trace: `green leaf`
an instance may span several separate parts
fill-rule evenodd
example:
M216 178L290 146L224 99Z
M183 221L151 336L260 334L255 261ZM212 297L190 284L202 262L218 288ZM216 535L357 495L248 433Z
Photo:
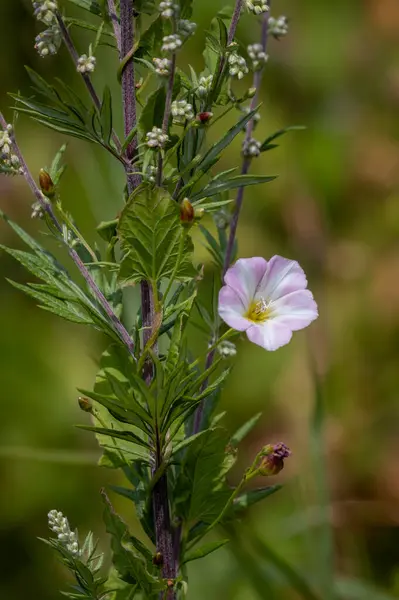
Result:
M100 114L101 131L103 140L107 145L109 144L112 132L112 98L110 88L107 86L105 86L103 94L102 105L101 103Z
M134 58L141 58L146 55L151 56L157 56L156 50L159 50L161 45L163 36L165 35L164 30L164 19L159 15L141 35L137 49L134 54Z
M151 553L145 546L131 535L127 526L121 518L115 511L104 491L102 491L102 495L104 504L104 520L107 532L111 535L111 544L113 552L113 562L122 580L132 583L137 583L143 592L149 597L156 591L162 590L162 586L156 576L152 574L150 570L149 557Z
M227 180L212 182L206 186L203 190L190 197L190 201L193 203L200 199L218 194L227 190L270 182L274 180L278 176L268 176L246 175L240 175Z
M98 16L102 16L102 13L100 5L96 0L69 0L69 2L93 14Z
M210 542L202 545L198 548L190 552L185 555L181 564L185 564L192 561L202 558L210 554L228 543L230 539L225 539L217 541L213 542Z
M307 128L304 126L298 125L296 126L290 126L279 130L265 139L262 144L260 148L261 153L262 152L271 149L271 143L273 141L286 133L290 131L303 130Z
M263 414L260 412L250 419L243 425L238 429L231 439L230 442L233 446L237 446L252 430L256 425Z
M256 108L244 116L232 127L228 131L219 141L212 146L204 156L201 162L199 163L198 168L205 173L214 163L214 161L220 154L234 139L243 129L256 113L258 109Z
M233 507L234 513L238 513L244 510L273 494L281 489L282 485L274 485L259 489L251 490L240 495L235 499Z
M345 578L341 577L337 579L336 578L334 588L337 597L343 600L395 600L395 597L377 589L372 584L352 578Z
M165 190L157 188L142 187L128 202L120 215L118 230L124 255L119 276L120 281L125 285L147 280L155 286L161 279L172 277L176 280L184 281L190 279L196 274L191 261L193 248L191 239L180 223L177 205Z
M138 126L143 135L152 130L152 126L161 127L163 119L166 99L166 94L165 87L161 86L146 98L146 103L142 111L138 122Z

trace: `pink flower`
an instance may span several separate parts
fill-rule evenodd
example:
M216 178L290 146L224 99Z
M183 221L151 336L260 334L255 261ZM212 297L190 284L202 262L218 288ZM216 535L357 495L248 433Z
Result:
M218 310L220 317L232 328L239 331L246 331L249 340L272 352L291 341L292 332L307 327L318 315L317 306L312 294L307 288L307 280L304 272L297 262L278 256L274 256L268 261L259 257L238 260L226 273L224 279L225 284L220 291Z

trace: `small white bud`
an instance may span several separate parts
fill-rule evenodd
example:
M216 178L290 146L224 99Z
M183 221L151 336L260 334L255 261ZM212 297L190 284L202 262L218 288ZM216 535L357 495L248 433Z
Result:
M260 151L261 143L255 139L251 138L252 139L246 140L244 141L242 147L242 153L244 157L248 158L252 158L256 157L260 155Z
M161 76L169 76L171 69L172 63L170 59L166 58L154 58L152 59L154 64L156 73Z
M151 131L146 134L146 143L149 148L163 148L168 140L168 135L163 133L161 129L154 126Z
M33 1L34 15L36 19L48 25L56 24L56 12L58 8L57 2L50 0L36 0L38 1Z
M188 20L182 19L178 21L178 31L181 36L186 39L191 36L194 35L197 27L197 24Z
M213 77L214 76L211 75L207 76L202 76L199 78L197 92L198 94L201 98L206 97L210 90L212 86L213 81Z
M286 36L288 33L288 20L286 16L281 16L277 18L269 17L268 24L268 30L270 34L277 39Z
M61 43L61 34L58 26L54 25L46 30L38 34L35 39L35 45L34 47L38 53L41 57L45 57L49 55L55 55L58 51L60 47Z
M237 353L236 347L234 343L231 342L226 340L220 343L217 348L220 355L224 358L234 357Z
M254 14L259 15L268 11L269 11L269 7L266 0L245 0L245 4L248 10Z
M187 120L192 120L194 117L194 112L193 108L191 104L184 100L181 100L172 102L171 108L171 112L173 117L173 121L176 123L183 124Z
M244 75L248 73L248 68L245 59L241 56L235 52L232 52L228 58L229 70L229 74L231 77L235 77L240 80L244 77Z
M268 60L268 56L264 50L262 44L252 44L247 47L248 54L252 61L252 66L254 70L261 69Z
M96 63L96 59L94 56L83 54L83 55L79 57L77 65L77 71L83 74L88 73L93 73L95 69Z
M175 52L180 49L182 45L182 41L179 35L177 34L173 34L171 35L165 36L163 37L161 50L164 52Z
M179 5L173 2L173 0L164 0L166 1L161 1L159 5L159 10L161 14L162 17L167 18L171 18L178 14L179 10Z

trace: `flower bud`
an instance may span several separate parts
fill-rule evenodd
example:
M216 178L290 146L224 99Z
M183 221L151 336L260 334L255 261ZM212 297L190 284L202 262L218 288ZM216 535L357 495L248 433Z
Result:
M93 409L93 406L91 401L86 397L84 397L80 396L78 399L79 407L85 412L91 413Z
M194 208L188 198L184 198L180 205L180 220L183 226L191 225L194 221L195 215Z
M39 173L39 182L41 189L43 193L46 197L50 198L54 197L55 191L55 186L49 173L43 169L41 169Z
M213 116L213 113L211 112L201 112L196 115L196 120L202 124L204 124L208 123Z
M156 552L153 557L152 559L152 563L156 566L162 566L164 561L163 559L163 555L159 552Z
M263 456L258 467L259 474L265 476L270 476L277 475L284 467L284 459L290 456L291 452L287 446L283 443L279 443L274 445L267 445L262 452Z
M253 98L256 94L257 90L255 87L252 87L248 89L245 95L246 98L249 99Z

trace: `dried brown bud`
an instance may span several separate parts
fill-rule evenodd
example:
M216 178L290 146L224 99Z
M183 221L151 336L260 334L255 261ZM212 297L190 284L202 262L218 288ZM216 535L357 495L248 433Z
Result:
M49 198L53 198L55 191L55 186L53 182L49 173L43 169L41 169L39 173L39 183L43 194Z
M91 400L86 397L82 397L82 396L78 398L79 407L85 412L91 413L93 409L93 406Z
M181 223L185 226L190 225L193 223L195 216L194 208L190 201L189 202L188 198L184 198L180 205L180 219Z

